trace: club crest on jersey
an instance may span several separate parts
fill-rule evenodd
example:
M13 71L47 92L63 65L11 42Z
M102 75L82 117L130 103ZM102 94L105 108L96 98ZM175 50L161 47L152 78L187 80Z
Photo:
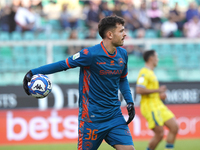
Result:
M80 57L80 53L79 52L73 55L73 60L74 60Z
M118 61L119 66L123 66L124 62L125 61L121 58L119 58Z

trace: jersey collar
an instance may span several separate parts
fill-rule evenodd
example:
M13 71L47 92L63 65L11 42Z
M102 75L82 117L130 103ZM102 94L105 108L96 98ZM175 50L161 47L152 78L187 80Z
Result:
M103 40L101 43L101 46L104 51L108 56L112 58L116 56L117 54L117 48L114 55L109 55L107 50L106 49L103 44Z

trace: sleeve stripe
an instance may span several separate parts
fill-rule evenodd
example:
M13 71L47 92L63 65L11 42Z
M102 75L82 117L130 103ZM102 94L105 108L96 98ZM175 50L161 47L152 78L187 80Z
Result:
M136 84L137 87L147 88L143 85Z
M127 74L123 76L121 76L121 78L125 78L128 74L128 71Z
M68 58L67 57L66 62L69 68L71 68L70 64L69 66Z

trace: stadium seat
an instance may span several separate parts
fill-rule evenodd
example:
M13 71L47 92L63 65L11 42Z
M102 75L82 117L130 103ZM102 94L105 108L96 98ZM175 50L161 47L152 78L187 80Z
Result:
M79 19L78 22L78 26L81 28L86 28L85 20Z
M129 82L136 82L138 77L139 72L141 68L136 68L138 69L134 68L135 69L130 68L128 71L128 75L129 73L128 77L127 75Z
M133 55L129 55L128 58L128 64L129 68L140 68L144 66L144 62L142 58L138 56Z
M154 45L151 45L151 49L155 50L158 54L162 53L160 49L160 45L156 44L152 44Z
M157 31L149 29L145 31L145 38L158 38L158 34Z
M38 40L47 40L47 36L46 33L42 32L40 33L39 33L34 37Z
M175 66L175 62L173 57L169 56L162 56L164 57L159 57L158 67L161 68L174 68Z
M13 80L10 80L14 78L15 78L13 73L9 72L4 72L1 77L2 77L1 80L2 81L1 84L4 85L13 85L14 84Z
M183 44L175 44L171 46L173 47L172 48L176 50L181 51L184 49Z
M50 20L47 22L50 26L51 24L52 29L55 30L61 30L62 28L59 20L55 20L53 19L51 20Z
M60 40L61 39L65 40L69 38L70 34L70 32L65 30L66 31L61 32L60 36Z
M22 37L21 32L14 31L16 32L12 32L11 35L10 39L13 40L22 40Z
M180 79L178 75L177 70L176 68L168 68L167 71L167 73L170 79L168 80L173 81L180 81Z
M170 76L168 74L166 69L155 69L155 74L157 77L159 81L169 81L170 80Z
M37 49L38 54L42 55L46 55L46 46L38 46Z
M177 56L177 57L184 52L184 49L183 44L173 44L171 49L172 55Z
M35 38L35 37L34 33L30 31L27 31L23 33L23 40L34 40Z
M0 47L0 55L1 57L10 58L12 57L12 52L11 48L7 46L2 46L4 47Z
M174 37L183 37L183 32L179 30L178 30L174 32L173 33Z
M14 46L12 50L13 52L14 57L19 57L19 58L23 55L25 54L25 50L23 46Z
M26 58L24 55L23 59L21 56L21 58L17 58L15 61L14 66L14 70L17 71L23 71L28 69L27 63L25 59ZM29 67L29 69L30 69L30 68Z
M12 57L8 58L4 58L1 60L1 64L0 67L2 71L9 71L13 70L13 65L14 65Z
M188 63L187 61L187 57L185 55L181 55L181 52L180 55L176 57L175 61L176 59L175 63L176 61L176 67L180 69L181 68L186 68Z
M165 55L163 56L170 55L172 54L172 45L170 44L161 44L160 47L160 53L158 54L161 54L162 56Z
M185 50L186 51L191 52L195 51L196 47L195 49L195 44L184 44L183 46Z
M10 40L10 37L9 32L5 32L1 31L0 34L0 41L6 41Z
M187 64L188 68L199 68L200 67L199 60L199 56L194 54L193 52L192 54L190 54L187 56L188 58Z
M79 32L78 33L78 39L85 39L86 35L87 34L83 31Z
M196 44L195 46L195 50L194 50L193 54L198 56L200 59L200 44Z
M199 77L200 71L197 69L179 69L178 72L178 74L181 80L184 81L199 81L200 79L200 75Z
M35 46L27 46L25 49L25 54L28 55L33 55L37 54L38 55L39 54L37 50L37 47Z
M55 40L61 39L60 38L59 32L53 31L55 32L50 33L48 37L48 39Z

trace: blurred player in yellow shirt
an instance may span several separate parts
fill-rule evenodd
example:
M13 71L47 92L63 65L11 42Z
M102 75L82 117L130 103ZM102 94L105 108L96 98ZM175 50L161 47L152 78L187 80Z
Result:
M159 86L159 83L156 76L153 71L155 67L156 67L158 62L158 58L157 54L154 50L150 50L145 52L144 52L143 56L145 63L145 67L142 68L139 73L137 81L136 89L136 93L141 95L140 109L143 116L144 116L148 123L148 127L155 133L153 137L150 141L147 150L154 150L159 143L162 139L164 135L164 130L163 126L165 125L169 130L166 141L166 145L165 150L171 150L174 148L174 144L177 132L178 132L178 125L175 118L174 114L163 104L162 99L163 101L166 97L165 90L166 92L167 88L165 85Z

